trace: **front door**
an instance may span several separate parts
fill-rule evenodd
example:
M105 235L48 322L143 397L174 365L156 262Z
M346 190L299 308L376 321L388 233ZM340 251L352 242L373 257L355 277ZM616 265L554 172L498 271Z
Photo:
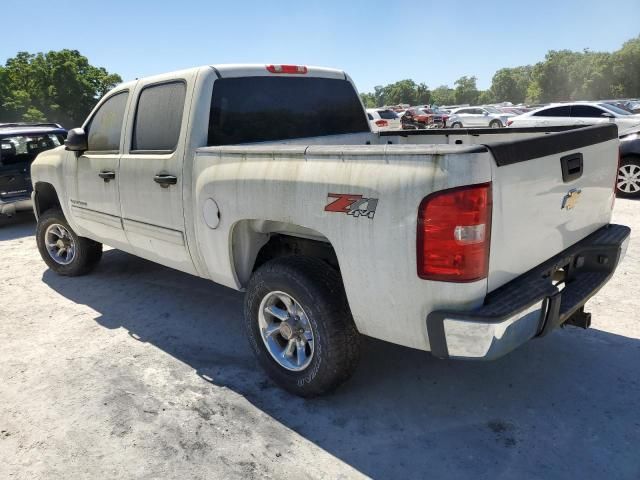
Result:
M119 180L122 220L127 238L135 253L144 258L190 273L196 273L186 244L182 191L183 180L182 175L186 132L182 125L188 114L187 79L168 78L167 81L158 82L157 78L152 81L140 81L136 88L136 107L129 117L131 126L120 162Z
M125 113L129 97L127 89L113 94L104 100L86 124L85 129L87 136L88 150L77 156L75 152L67 152L66 162L72 174L67 177L72 184L68 185L71 216L79 228L79 234L84 235L84 228L92 238L116 247L124 246L127 242L120 218L120 208L117 178Z

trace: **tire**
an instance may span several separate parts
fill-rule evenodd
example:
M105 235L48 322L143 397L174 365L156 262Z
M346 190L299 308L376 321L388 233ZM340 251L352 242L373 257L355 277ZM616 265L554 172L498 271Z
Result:
M454 122L451 126L451 128L462 128L462 124L459 122Z
M42 214L38 220L36 230L36 239L38 248L42 258L50 269L63 276L79 276L90 272L100 261L102 254L102 244L87 238L78 236L70 227L61 210L57 209L51 209Z
M640 198L640 157L623 157L618 168L616 183L616 188L617 196L624 198Z
M258 269L250 280L245 298L244 311L245 325L251 347L259 363L274 382L289 392L302 397L312 397L328 393L350 378L357 366L360 354L360 338L351 315L340 276L332 267L317 258L298 256L288 256L269 261ZM292 323L297 331L295 339L289 333L294 329L282 325ZM267 313L272 310L284 317L285 321ZM296 346L291 349L289 357L285 352L293 340ZM270 329L276 332L271 335L265 334ZM304 343L302 356L299 348ZM289 311L298 312L294 315L289 315Z
M492 128L503 128L503 124L498 120L494 120L490 122L489 127Z

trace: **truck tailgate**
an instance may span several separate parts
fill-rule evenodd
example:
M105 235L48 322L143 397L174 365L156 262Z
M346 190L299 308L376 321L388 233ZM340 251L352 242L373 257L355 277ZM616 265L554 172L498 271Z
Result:
M492 164L493 198L493 211L488 286L490 292L574 244L610 221L614 198L614 182L618 159L618 134L616 125L602 125L510 142L486 144L496 161Z

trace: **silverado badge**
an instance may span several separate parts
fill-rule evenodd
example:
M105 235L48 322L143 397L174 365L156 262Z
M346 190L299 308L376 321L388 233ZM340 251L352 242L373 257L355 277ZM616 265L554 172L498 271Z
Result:
M581 190L577 189L572 189L564 196L561 208L562 209L570 210L574 208L577 203L579 199L581 194Z

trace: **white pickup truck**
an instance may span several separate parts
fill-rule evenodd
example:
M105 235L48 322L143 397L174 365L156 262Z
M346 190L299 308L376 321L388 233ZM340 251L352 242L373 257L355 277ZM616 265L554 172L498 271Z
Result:
M608 281L626 250L630 229L611 223L619 141L615 125L576 128L422 130L372 133L352 80L341 70L289 65L219 65L190 69L123 83L104 96L82 127L70 131L65 146L40 154L32 166L38 247L49 268L63 275L83 275L99 262L103 243L158 263L246 292L244 317L251 346L261 364L279 385L301 396L319 395L334 388L350 376L359 358L360 334L427 351L441 358L495 359L565 323L587 328L590 318L582 306Z

